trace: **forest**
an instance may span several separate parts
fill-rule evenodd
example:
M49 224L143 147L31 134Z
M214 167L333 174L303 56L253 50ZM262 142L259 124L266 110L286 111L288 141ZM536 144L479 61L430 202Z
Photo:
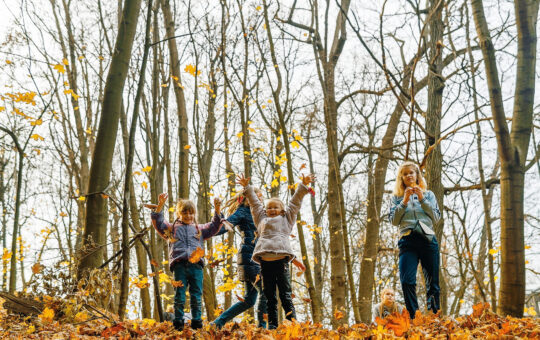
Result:
M9 0L0 4L4 19L0 32L0 179L2 270L0 295L1 337L36 338L120 338L281 339L422 338L540 337L540 205L540 104L535 86L540 84L537 37L539 0L393 0L362 1L340 0L94 0ZM289 218L283 243L291 250L258 254L272 222L271 202L282 204L277 217ZM404 261L412 250L425 254L428 243L406 249L404 242L427 234L418 211L426 217L428 238L436 263L433 268L423 254L411 266ZM180 258L175 249L183 242L177 228L195 226L197 249ZM401 309L383 318L384 294L390 290ZM249 222L233 222L241 207L250 207ZM259 223L253 189L259 192L265 218ZM223 313L243 304L246 308L222 324ZM407 230L406 217L411 206L418 229ZM254 256L243 259L248 242L256 243ZM269 277L279 272L276 288L269 294ZM256 323L274 325L272 311L277 302L277 330ZM248 280L247 261L261 272ZM414 169L415 183L407 186L406 169ZM415 310L411 302L408 280L413 280ZM281 260L286 264L270 274L268 268ZM260 311L260 299L268 300L269 312ZM414 271L405 280L405 268Z

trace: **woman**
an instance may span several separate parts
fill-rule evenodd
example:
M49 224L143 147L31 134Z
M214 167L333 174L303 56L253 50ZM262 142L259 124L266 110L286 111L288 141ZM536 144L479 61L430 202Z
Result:
M398 242L399 252L399 264L400 278L406 307L411 317L414 318L418 305L416 293L416 274L419 261L422 267L427 289L427 309L436 313L439 309L439 296L440 292L439 283L439 247L433 231L433 225L440 219L440 213L435 196L431 191L427 190L427 186L418 166L412 162L406 161L398 169L396 181L389 218L392 224L400 227L401 238Z

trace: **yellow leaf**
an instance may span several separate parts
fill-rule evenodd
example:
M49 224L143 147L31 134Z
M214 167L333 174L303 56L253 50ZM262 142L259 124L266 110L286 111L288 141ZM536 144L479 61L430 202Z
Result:
M300 141L304 140L303 139L300 135L296 134L298 135L295 135L295 140Z
M4 111L5 109L5 107L4 106L0 106L0 112Z
M104 60L104 57L102 56L98 56L98 59L103 60Z
M35 332L35 327L34 325L30 325L27 330L27 334L31 334L31 333Z
M148 187L148 186L146 182L144 180L141 184L141 186L143 186L147 191Z
M164 88L168 87L168 84L166 83L162 84L161 83L161 87L165 87Z
M90 128L89 128L84 131L88 134L91 134L92 133L92 129Z
M272 187L278 187L279 185L279 181L278 183L277 179L274 179L271 184Z
M12 61L6 59L6 64L9 64L7 65L12 64Z
M54 310L50 309L47 306L39 316L39 319L44 323L50 323L53 321L55 313L54 314Z
M77 199L80 201L85 201L86 200L85 196L81 196Z
M495 249L494 249L490 249L489 252L490 255L494 255L499 251Z
M64 74L62 73L66 73L65 72L64 66L60 64L56 64L53 68L58 72Z
M82 55L77 58L80 60L84 59L84 56Z
M151 166L147 166L141 169L143 170L141 171L146 172L150 172L152 168Z
M165 273L161 272L159 275L159 283L164 283L162 282L171 283L171 278Z
M37 126L42 125L42 119L37 119L39 120L36 120L32 122L31 121L31 126Z
M267 99L269 100L267 101L269 104L273 102L272 101L271 99Z
M60 212L59 216L60 215L61 217L65 217L68 215L64 212Z
M67 66L68 64L69 66L69 63L67 59L65 57L63 60L63 64Z
M251 125L253 122L249 120L247 122L248 125Z
M525 249L529 249L532 247L529 245L525 245Z
M31 138L37 141L38 140L39 140L43 141L44 139L44 138L37 134L33 134L32 136L31 134Z
M291 143L291 147L295 148L299 148L299 145L297 141L292 141Z
M136 172L133 172L133 176L136 176L137 174L137 176L142 174L138 171L134 171Z
M256 10L259 11L263 8L259 5L259 6L256 7Z
M189 150L191 147L191 145L185 145L184 148L185 150Z
M240 132L235 135L239 138L243 138L241 137L245 134L242 132Z
M189 64L185 67L184 71L194 76L197 75L197 76L201 74L201 71L199 70L196 71L196 67L191 64ZM196 72L198 73L195 73Z

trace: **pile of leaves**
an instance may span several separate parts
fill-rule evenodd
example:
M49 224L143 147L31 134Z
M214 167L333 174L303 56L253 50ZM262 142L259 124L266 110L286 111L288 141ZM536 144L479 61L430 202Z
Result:
M272 331L258 328L254 324L244 323L228 323L221 331L206 323L203 329L195 331L188 326L181 332L175 330L170 322L159 323L149 319L120 321L118 317L101 309L87 305L75 306L72 301L64 301L57 299L41 298L44 308L41 313L30 316L10 314L6 309L0 308L0 338L47 339L99 339L103 338L118 339L217 339L300 339L304 338L315 339L393 339L397 338L418 339L512 339L519 338L540 339L540 319L528 318L501 317L491 312L488 303L475 305L472 314L456 318L442 317L436 314L423 315L418 313L414 320L410 320L406 311L401 314L394 314L384 319L377 318L374 324L357 324L350 326L342 326L334 330L309 322L298 323L286 321L276 330Z

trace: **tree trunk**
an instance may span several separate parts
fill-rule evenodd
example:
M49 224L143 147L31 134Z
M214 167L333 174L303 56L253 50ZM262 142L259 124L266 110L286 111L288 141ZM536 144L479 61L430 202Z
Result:
M107 217L107 199L101 194L107 192L109 184L112 165L112 158L115 146L124 85L128 70L132 47L137 25L138 16L142 0L125 0L124 10L110 67L106 82L103 101L102 114L96 139L96 143L90 173L87 201L86 227L83 234L83 247L77 273L78 279L84 278L85 271L98 267L103 261L103 247L105 246Z
M139 81L137 89L128 140L126 159L126 164L124 182L122 213L122 267L119 299L118 312L119 317L122 321L125 315L127 302L129 294L130 251L129 243L130 239L129 227L131 194L132 182L132 177L133 159L135 155L135 134L137 129L137 125L139 113L139 107L144 86L144 80L150 45L150 30L152 19L151 13L152 7L152 0L148 0L146 30L145 37L144 48Z
M178 184L179 198L189 198L189 150L185 148L189 144L188 137L188 120L185 97L184 91L181 78L180 67L180 63L176 39L172 38L175 36L174 21L168 0L161 0L161 6L165 23L166 35L168 41L171 71L174 84L173 88L177 104L177 114L179 123L178 130L180 144L179 147L179 161Z
M426 150L438 140L440 136L440 128L444 83L442 73L443 67L442 50L441 52L444 27L442 16L443 5L441 0L430 0L430 11L428 53L429 59L428 70L428 101L426 113L426 130L429 135L426 135ZM428 157L426 163L426 180L428 189L434 193L439 207L443 207L444 190L441 177L442 173L442 156L440 144L438 144ZM442 270L439 267L440 285L440 307L443 314L447 314L447 289ZM443 237L444 219L442 215L438 222L434 223L434 229L439 246L443 243Z
M539 1L515 0L515 8L518 43L516 83L511 133L506 121L495 53L481 0L471 0L475 24L484 60L487 81L501 167L501 281L497 313L519 317L523 315L525 292L524 216L523 204L524 194L524 165L526 160L531 132L535 85L536 43L537 45L536 29Z

